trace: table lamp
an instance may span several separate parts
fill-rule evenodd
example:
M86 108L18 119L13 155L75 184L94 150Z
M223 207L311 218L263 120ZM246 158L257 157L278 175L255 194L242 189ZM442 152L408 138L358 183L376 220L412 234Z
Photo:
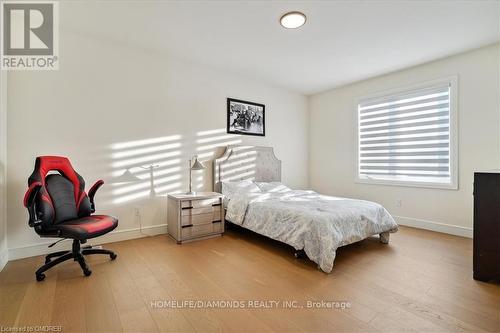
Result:
M193 158L189 160L189 176L190 174L189 181L189 192L186 194L192 195L196 194L194 193L196 192L192 191L192 171L207 169L206 168L200 161L199 162L197 157L196 154ZM194 158L194 163L193 164L193 160Z

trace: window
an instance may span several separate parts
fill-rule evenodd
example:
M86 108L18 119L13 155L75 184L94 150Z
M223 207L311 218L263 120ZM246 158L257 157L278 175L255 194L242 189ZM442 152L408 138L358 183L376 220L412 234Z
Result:
M358 105L358 181L369 183L447 188L458 189L457 175L457 141L456 137L457 127L455 95L456 91L456 77L445 80L437 81L402 91L362 99Z

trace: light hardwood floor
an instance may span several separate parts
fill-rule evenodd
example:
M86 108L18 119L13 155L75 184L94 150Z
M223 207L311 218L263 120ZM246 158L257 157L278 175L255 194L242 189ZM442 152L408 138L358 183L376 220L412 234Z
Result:
M0 327L20 327L34 325L61 325L63 332L111 332L118 331L141 332L169 331L174 332L209 332L216 331L239 332L358 332L462 332L500 332L500 286L472 280L472 240L404 227L396 234L392 234L390 245L381 245L375 237L338 250L333 272L329 275L318 271L315 264L305 259L295 260L292 249L239 230L228 231L224 237L178 245L165 235L108 244L106 248L116 250L119 256L115 262L104 256L87 257L93 273L89 278L84 278L77 263L67 262L49 271L45 281L36 283L33 272L43 261L43 256L9 262L0 275ZM151 308L151 300L296 300L305 306L307 301L348 301L352 306L348 309L173 309Z

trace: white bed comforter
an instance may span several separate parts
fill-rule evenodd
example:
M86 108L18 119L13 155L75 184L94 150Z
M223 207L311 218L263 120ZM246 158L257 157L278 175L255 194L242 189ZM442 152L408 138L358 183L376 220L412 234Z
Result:
M226 219L253 231L288 244L298 250L303 249L309 258L318 264L323 271L328 273L332 270L337 248L349 244L359 241L371 236L385 232L395 232L399 229L391 215L379 204L367 201L325 196L312 191L293 190L283 193L266 192L262 193L243 193L232 196L227 207Z

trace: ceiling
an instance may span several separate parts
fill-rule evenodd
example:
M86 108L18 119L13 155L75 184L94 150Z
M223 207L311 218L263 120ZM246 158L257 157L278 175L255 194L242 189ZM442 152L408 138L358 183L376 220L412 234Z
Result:
M194 62L265 81L307 95L426 62L496 42L500 39L500 1L272 1L80 1L62 2L60 11L61 29L72 29L158 51ZM304 11L308 19L304 26L295 30L283 29L278 22L281 15L290 10Z

